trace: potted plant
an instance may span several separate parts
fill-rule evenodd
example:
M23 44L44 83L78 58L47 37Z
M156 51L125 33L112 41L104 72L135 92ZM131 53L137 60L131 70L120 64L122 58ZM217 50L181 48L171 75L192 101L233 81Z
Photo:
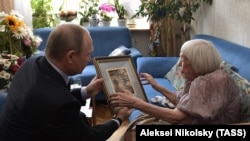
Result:
M101 4L99 8L101 11L101 13L100 14L103 26L109 26L112 19L113 19L113 15L112 15L115 10L115 7L113 5L106 3L102 3L104 4Z
M89 23L90 21L90 26L98 26L98 25L100 21L98 17L99 11L99 0L88 0L88 11L91 16Z
M132 18L138 17L142 16L147 18L147 20L151 23L150 28L151 35L150 40L149 49L151 53L157 50L154 54L157 56L163 56L167 53L169 55L167 51L170 45L172 47L175 45L171 43L173 43L178 39L184 38L185 40L189 38L188 31L189 25L193 19L194 21L193 15L199 8L203 2L207 3L211 5L213 0L167 0L169 1L163 0L143 0L140 6L138 11L136 13Z
M88 13L79 12L79 13L82 17L80 19L80 23L79 24L84 26L88 26L89 24L89 18L90 14Z
M88 4L89 8L88 7L89 13L92 15L100 13L99 12L99 3L98 5L99 1L100 0L88 0Z
M127 12L126 11L124 7L120 2L119 0L114 0L114 4L116 11L116 12L118 16L118 25L121 26L126 26L126 24L127 20L125 16Z
M51 5L51 0L31 0L31 5L33 13L32 14L32 19L33 27L34 29L38 28L47 27L54 27L56 25L57 21L56 16L55 14L51 14L53 10L52 6Z
M79 12L77 12L81 15L80 22L79 24L84 26L88 26L89 24L89 18L91 14L89 11L89 3L85 1L82 1Z
M147 0L143 0L141 6L140 4L139 9L136 13L132 18L138 17L140 16L149 18L146 20L154 22L160 22L160 21L165 19L166 18L174 19L178 21L187 23L191 23L192 20L194 20L193 15L193 14L200 6L203 1L211 5L212 4L212 0L187 0L178 1L174 0L170 0L167 2L164 0L153 0L155 1Z

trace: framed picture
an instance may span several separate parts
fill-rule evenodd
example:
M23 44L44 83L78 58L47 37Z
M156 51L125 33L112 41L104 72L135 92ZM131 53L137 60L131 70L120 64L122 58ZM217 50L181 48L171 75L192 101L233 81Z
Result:
M119 92L123 89L129 90L132 93L139 98L145 100L143 101L147 101L147 96L146 98L145 92L143 88L133 62L132 58L130 56L124 55L126 56L115 56L101 57L97 57L93 58L93 60L97 73L98 76L104 78L104 93L108 99L109 95L114 93Z

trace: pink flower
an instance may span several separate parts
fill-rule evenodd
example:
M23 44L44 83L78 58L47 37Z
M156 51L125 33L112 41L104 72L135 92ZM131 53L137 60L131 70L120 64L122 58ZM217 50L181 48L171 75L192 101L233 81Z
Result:
M23 41L24 45L27 46L31 46L31 40L29 38L25 38Z
M102 5L101 3L100 10L101 10L105 12L110 12L115 11L115 7L109 4L105 3L103 3Z

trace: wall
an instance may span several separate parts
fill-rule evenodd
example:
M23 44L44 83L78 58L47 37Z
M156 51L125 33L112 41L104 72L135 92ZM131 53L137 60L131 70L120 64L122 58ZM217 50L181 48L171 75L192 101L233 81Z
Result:
M136 22L136 27L134 28L129 28L130 30L132 41L132 43L133 47L137 48L142 54L144 56L149 56L148 51L149 53L148 45L150 41L150 37L149 24L146 19L138 19L134 22Z
M250 0L213 0L213 2L211 6L206 4L203 4L199 10L195 13L195 19L196 20L191 23L191 36L195 34L199 34L200 33L212 35L231 41L250 48L250 27L249 29L250 23Z
M148 49L148 45L150 41L149 37L150 35L150 34L149 30L130 30L132 39L132 43L133 47L137 48L143 55L144 56L149 56L148 53L149 52Z

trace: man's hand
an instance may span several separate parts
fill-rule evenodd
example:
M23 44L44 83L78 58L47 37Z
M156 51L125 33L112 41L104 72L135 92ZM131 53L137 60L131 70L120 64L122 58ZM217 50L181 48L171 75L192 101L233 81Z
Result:
M97 95L99 91L100 92L102 90L103 86L104 79L102 78L97 78L97 76L95 76L91 81L86 88L86 89L88 96L93 97Z

